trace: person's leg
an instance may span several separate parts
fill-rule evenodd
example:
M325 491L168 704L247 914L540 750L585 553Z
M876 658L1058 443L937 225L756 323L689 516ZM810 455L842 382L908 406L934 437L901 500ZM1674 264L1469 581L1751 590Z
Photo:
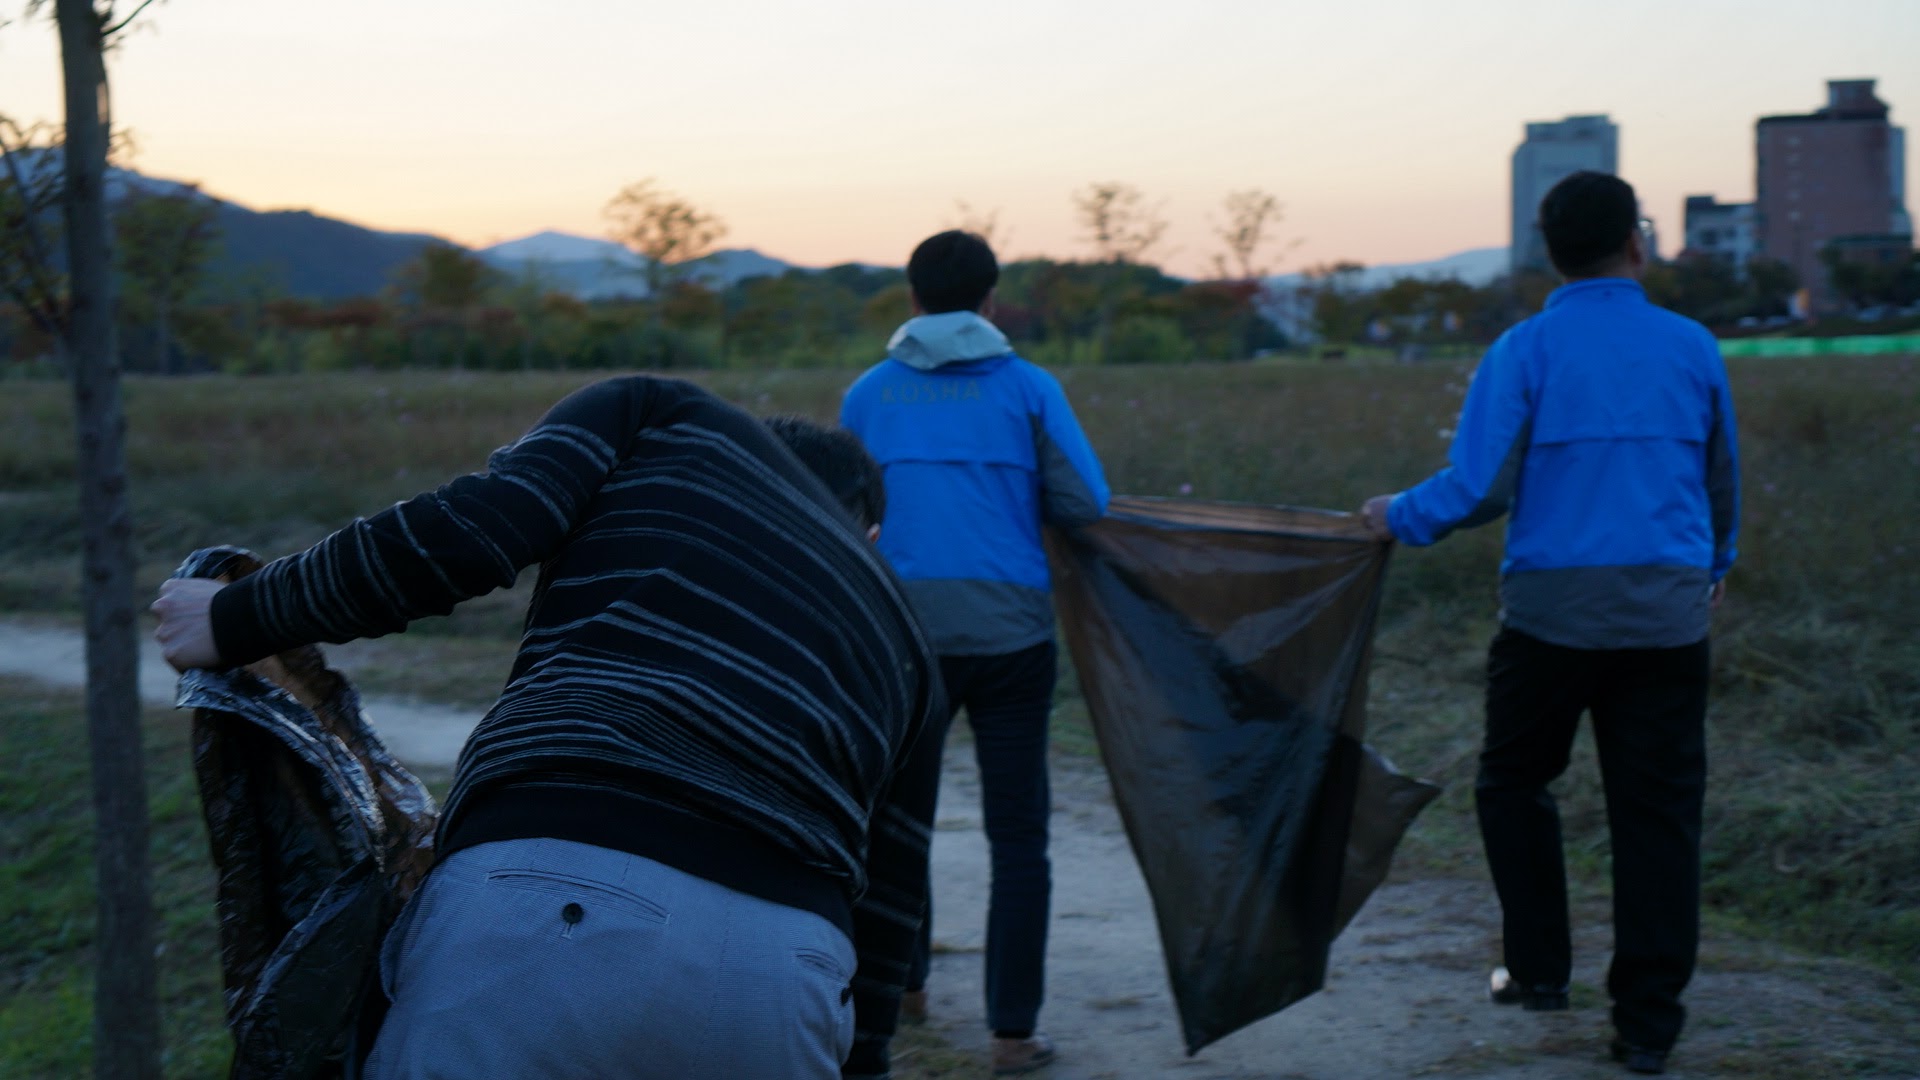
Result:
M988 1025L1002 1037L1022 1038L1033 1032L1044 994L1044 967L1050 903L1050 864L1047 853L1050 792L1047 765L1047 730L1056 671L1055 645L1048 643L998 657L981 658L966 703L981 775L983 816L990 847L992 872L985 966L985 990Z
M1493 641L1489 655L1485 737L1475 789L1476 807L1489 866L1502 908L1505 963L1516 983L1525 988L1565 989L1571 974L1571 945L1560 822L1556 803L1547 786L1564 772L1575 733L1590 690L1591 653L1550 644L1504 628Z
M1627 1044L1658 1051L1670 1050L1684 1024L1685 1010L1679 999L1693 972L1698 946L1700 891L1700 842L1706 771L1704 723L1709 680L1709 646L1705 641L1685 648L1618 652L1598 689L1593 707L1596 739L1606 791L1613 863L1615 950L1608 981L1616 1030Z
M852 946L843 933L815 914L767 903L636 856L561 840L524 840L485 844L455 854L435 869L390 935L382 956L383 979L393 1002L365 1068L367 1080L413 1080L473 1076L538 1076L564 1080L667 1075L692 1078L770 1075L833 1079L851 1045Z
M940 730L924 733L922 738L933 738L937 744L929 762L936 767L931 782L937 795L939 780L937 765L944 756L944 745L954 719L964 702L976 664L975 657L941 657L939 663L948 700L948 710ZM929 871L927 902L914 952L911 958L905 992L910 995L924 995L930 969L933 893ZM903 1004L903 1019L924 1019L925 1001L923 997L912 1006L917 1015L909 1017L908 1010Z

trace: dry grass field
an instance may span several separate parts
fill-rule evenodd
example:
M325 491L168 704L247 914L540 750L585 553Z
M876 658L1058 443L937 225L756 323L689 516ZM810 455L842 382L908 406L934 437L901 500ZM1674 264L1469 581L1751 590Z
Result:
M1910 980L1920 969L1920 645L1920 359L1882 358L1736 361L1733 374L1746 474L1743 550L1716 632L1706 899L1719 924L1822 953L1863 959ZM484 461L586 376L401 374L133 380L128 389L132 481L145 588L195 546L236 542L274 556ZM1343 507L1418 479L1441 462L1469 370L1466 364L1071 368L1062 377L1118 492ZM91 888L76 696L0 685L0 913L0 1074L62 1076L76 1071L73 1040L84 1040ZM1449 785L1402 848L1401 875L1479 872L1470 794L1484 648L1494 626L1499 530L1495 527L1394 556L1372 689L1372 739L1403 768ZM79 524L71 491L70 404L60 383L0 380L0 613L72 618L77 609ZM211 887L179 728L156 716L151 746L161 897L166 909L171 1076L211 1075L222 1049L209 908ZM502 593L398 637L357 647L361 681L371 689L480 705L499 686L525 597ZM750 410L832 417L846 372L715 373L700 380ZM1584 896L1605 888L1606 835L1597 779L1587 742L1563 787L1570 860ZM1063 750L1094 754L1071 674L1062 680L1056 723ZM919 1050L923 1076L947 1075L938 1046Z

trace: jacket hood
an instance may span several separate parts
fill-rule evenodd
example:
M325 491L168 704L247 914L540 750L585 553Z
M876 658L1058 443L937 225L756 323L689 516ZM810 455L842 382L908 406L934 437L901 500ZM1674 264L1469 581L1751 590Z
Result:
M900 326L888 342L888 357L919 370L928 371L949 363L1002 356L1012 352L1009 340L993 323L975 312L962 311L918 316Z

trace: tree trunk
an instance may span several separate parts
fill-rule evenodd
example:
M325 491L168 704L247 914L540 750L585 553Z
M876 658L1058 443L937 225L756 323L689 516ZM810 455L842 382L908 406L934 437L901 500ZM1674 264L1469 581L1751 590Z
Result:
M648 312L646 341L647 367L656 370L666 367L666 360L663 339L663 308L666 279L662 263L657 258L650 260L647 274Z
M1111 343L1113 327L1123 287L1124 265L1116 258L1103 263L1099 278L1099 303L1093 343L1095 362L1104 365L1111 362Z
M66 217L71 304L66 341L73 377L83 529L83 579L87 650L87 707L94 807L98 910L93 1038L94 1075L99 1078L149 1080L160 1076L154 928L148 860L148 822L137 677L138 656L133 591L134 560L125 457L125 424L115 335L105 177L110 120L101 23L91 0L57 0L56 13L63 55L66 115Z

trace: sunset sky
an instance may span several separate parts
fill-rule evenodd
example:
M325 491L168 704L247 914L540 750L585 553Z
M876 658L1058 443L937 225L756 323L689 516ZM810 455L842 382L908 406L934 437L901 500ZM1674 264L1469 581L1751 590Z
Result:
M1283 269L1344 257L1372 263L1420 260L1507 241L1508 160L1526 121L1605 111L1621 126L1621 163L1672 248L1684 194L1752 197L1754 117L1817 108L1829 77L1873 77L1909 136L1909 177L1920 171L1920 0L1617 0L1611 3L1469 0L983 2L939 5L866 2L523 0L171 0L156 7L111 63L117 119L137 140L131 165L261 209L303 207L380 228L426 231L478 246L549 228L600 235L602 206L622 184L648 176L720 214L732 227L727 242L805 264L902 261L915 240L955 220L955 199L999 212L1008 255L1085 255L1068 196L1091 180L1129 181L1166 205L1172 269L1196 273L1219 248L1209 224L1227 191L1259 186L1286 202L1286 235L1304 238ZM60 117L56 39L46 21L16 21L0 29L0 110L20 121Z

